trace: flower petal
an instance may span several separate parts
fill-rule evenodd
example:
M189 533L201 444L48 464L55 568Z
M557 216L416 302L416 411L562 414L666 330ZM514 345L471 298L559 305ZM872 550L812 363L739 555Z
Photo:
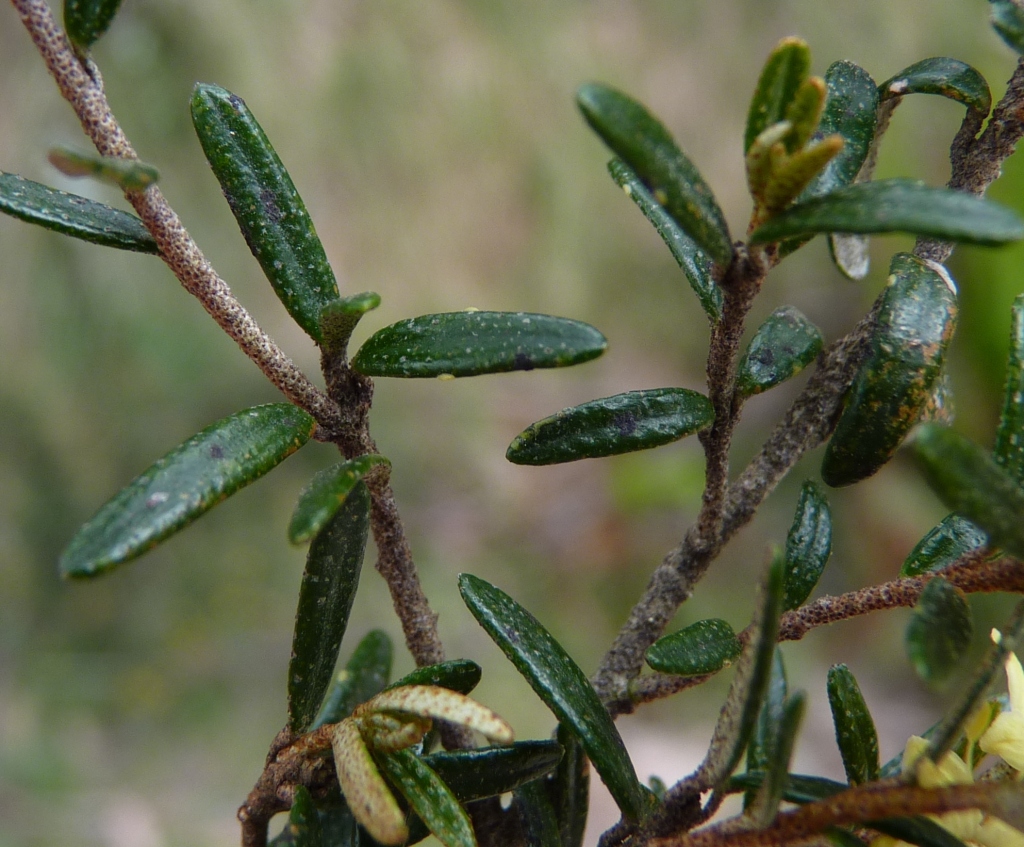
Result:
M990 753L1000 756L1012 767L1017 770L1024 770L1024 713L1017 711L1009 711L999 715L979 741L979 745L986 753Z

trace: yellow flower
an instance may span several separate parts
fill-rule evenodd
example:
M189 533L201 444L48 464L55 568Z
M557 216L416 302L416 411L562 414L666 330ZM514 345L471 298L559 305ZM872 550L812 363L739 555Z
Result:
M1005 667L1007 678L1010 709L998 715L995 720L979 741L979 746L987 753L998 755L1017 771L1024 771L1024 670L1015 654L1011 652L1006 657Z

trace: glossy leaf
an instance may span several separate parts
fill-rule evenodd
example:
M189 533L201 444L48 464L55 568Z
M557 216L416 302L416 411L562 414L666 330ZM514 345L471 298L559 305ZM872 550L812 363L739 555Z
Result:
M628 392L566 409L531 425L514 439L507 450L506 459L517 464L544 465L639 451L667 444L706 428L713 422L714 412L710 401L698 392L682 388L665 388Z
M836 487L852 484L873 474L891 458L924 409L941 374L947 349L955 329L958 308L954 284L942 266L920 260L908 254L896 254L892 260L889 284L883 293L867 354L859 369L823 459L821 473L826 484Z
M558 818L550 797L543 784L539 782L533 782L524 786L517 791L514 798L515 806L519 813L526 844L532 847L562 847L561 834Z
M935 57L922 60L908 67L879 86L879 92L883 97L902 96L907 94L920 93L939 95L964 104L967 108L987 115L991 107L991 94L986 80L976 69L959 60L943 57Z
M736 389L745 397L763 392L794 376L816 358L821 349L822 339L820 331L792 306L784 306L775 310L758 329L743 355L738 366Z
M902 232L941 239L986 245L997 245L1024 238L1024 224L1014 211L982 198L943 188L933 188L912 180L892 179L879 181L858 183L797 203L760 226L750 237L751 243L766 243L827 232L854 233Z
M192 120L205 155L222 189L246 242L290 315L316 342L322 341L320 318L322 309L339 298L336 281L310 217L286 169L258 123L241 98L217 86L200 84L195 87L191 102Z
M476 847L476 841L470 820L451 791L426 763L409 750L400 750L375 757L386 778L400 790L410 806L444 847Z
M300 494L288 528L288 540L294 544L301 544L311 539L328 523L360 481L374 467L381 464L391 465L385 457L374 454L370 454L337 464L316 474Z
M563 756L562 747L555 741L524 741L505 746L498 746L464 750L438 752L425 756L424 760L448 786L460 802L467 802L507 793L530 781L536 780L554 770Z
M995 460L1019 483L1024 485L1024 295L1019 295L1014 301L1011 312L1011 327L1010 344L1002 407L993 452Z
M837 744L840 751L848 781L852 786L874 781L879 776L879 756L877 732L874 723L855 678L846 665L840 664L829 668L827 680L827 691L835 729Z
M661 672L685 676L712 674L730 665L741 654L742 646L729 623L720 619L705 619L660 639L646 651L646 661L653 669Z
M288 674L288 701L289 727L295 735L307 731L313 723L330 683L358 584L370 523L370 497L366 486L359 482L342 506L312 541L302 579Z
M655 199L634 171L620 159L614 158L607 165L611 176L651 223L668 248L690 284L706 314L713 323L721 318L724 298L721 289L713 279L711 261L706 254Z
M592 762L623 814L633 820L642 819L650 810L649 796L639 782L628 754L610 716L582 671L553 637L531 614L505 593L481 579L468 574L459 576L460 593L473 615L553 713L577 735Z
M774 732L774 744L765 773L765 778L746 814L761 828L767 827L775 817L788 784L788 770L800 725L806 708L806 698L803 692L796 692L784 701L779 721Z
M937 682L949 677L970 644L972 629L970 610L961 592L940 577L936 577L927 584L921 594L906 632L906 643L910 658L919 675L928 682Z
M744 138L744 152L749 150L757 137L767 128L785 119L787 109L801 85L807 77L810 68L811 56L808 44L799 38L789 37L780 41L769 56L763 68L749 107Z
M296 847L333 847L333 845L325 845L320 818L309 790L304 785L297 785L295 789L288 825L291 831L291 843Z
M781 650L776 648L771 666L768 685L746 752L746 766L748 771L764 771L768 768L775 745L775 734L782 717L783 707L788 695L788 684Z
M64 0L64 26L70 40L80 49L87 49L106 32L113 20L122 0Z
M901 567L900 577L910 577L940 569L952 564L968 553L981 548L987 544L988 538L986 533L964 518L956 514L950 514L928 533L913 549Z
M323 307L319 319L320 331L324 348L332 353L343 357L347 355L347 347L352 333L363 315L379 307L381 299L376 292L365 292L333 301Z
M401 321L378 331L365 342L352 360L353 369L370 376L411 377L455 377L575 365L601 356L608 342L594 327L578 321L546 315L517 312L466 311L428 315Z
M336 723L349 716L356 707L379 693L387 684L390 675L393 656L393 647L387 634L380 630L371 630L357 645L344 669L337 674L309 730L316 729L326 724Z
M159 254L159 249L153 237L140 219L131 214L80 196L57 190L10 173L0 172L0 212L63 234L96 244L137 252Z
M1024 53L1024 9L1018 0L990 0L991 6L991 20L993 27L1006 44L1018 53Z
M471 660L447 660L437 664L419 667L387 687L394 688L413 685L429 685L442 687L466 695L476 687L482 677L482 668Z
M103 506L77 533L61 556L60 569L65 576L92 576L143 554L246 485L259 478L308 441L316 427L313 418L290 404L272 404L244 410L209 426L160 459Z
M589 807L590 766L581 742L568 725L560 723L555 736L563 751L563 756L547 785L561 833L561 847L582 847Z
M832 521L830 507L824 494L814 482L809 480L803 484L797 506L795 516L787 537L785 557L786 567L784 582L783 609L787 611L798 608L804 603L817 584L830 557L832 541Z
M939 424L923 424L918 430L913 443L914 451L928 483L946 505L987 532L993 545L1003 549L1016 558L1024 558L1024 493L1018 483L981 448L964 437Z
M95 153L84 153L59 146L48 153L48 161L60 172L71 177L83 177L88 176L114 185L126 191L140 191L157 182L159 174L156 168L137 159L126 159L99 155Z
M709 257L723 267L731 263L733 248L727 224L711 190L696 168L677 146L666 128L639 103L623 93L602 84L586 84L577 91L577 102L587 122L615 154L637 174L656 200Z

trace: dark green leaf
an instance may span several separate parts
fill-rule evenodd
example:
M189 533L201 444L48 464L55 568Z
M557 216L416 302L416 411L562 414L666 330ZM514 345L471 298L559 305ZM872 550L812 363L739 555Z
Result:
M831 554L832 534L832 521L830 508L827 500L815 482L808 480L803 484L794 519L787 537L785 558L786 566L783 606L784 610L796 609L804 603L818 582Z
M64 0L64 25L70 40L80 49L87 49L106 32L118 10L122 0Z
M337 674L310 729L316 729L326 724L336 723L349 716L355 707L379 693L387 684L390 676L393 653L391 641L387 634L380 630L371 630L357 645L344 669Z
M924 816L890 818L866 822L871 828L900 841L925 847L968 847L963 842L938 823Z
M1005 550L1016 558L1024 557L1024 490L982 448L942 425L929 423L920 427L913 443L914 449L929 484L946 505L987 532L993 545Z
M937 682L949 677L970 644L972 629L970 610L961 592L940 577L936 577L929 582L921 594L906 632L906 642L909 656L919 675L926 681Z
M765 243L826 232L857 233L902 232L947 240L988 245L996 245L1024 238L1024 224L1015 212L985 199L944 188L933 188L912 180L893 179L853 184L826 194L797 203L760 226L750 237L751 243Z
M562 847L582 847L584 837L589 805L590 766L581 742L568 725L560 723L555 737L563 750L563 756L551 779L547 780L548 788L560 827Z
M880 85L879 90L882 97L897 97L914 93L921 93L939 95L964 104L968 108L987 115L991 107L991 96L987 82L977 70L962 61L944 57L936 57L922 60L910 66Z
M822 345L822 338L818 329L806 319L804 315L792 306L784 306L775 310L758 329L742 357L738 366L737 389L744 397L763 392L793 377L818 356Z
M438 686L467 695L475 688L481 679L482 669L473 661L460 659L447 661L432 665L420 667L388 686L390 688L412 685L427 685Z
M682 388L665 388L628 392L566 409L531 425L514 439L507 450L506 459L517 464L542 465L634 452L667 444L711 426L714 416L713 406L705 396L695 391Z
M723 293L713 279L711 261L695 242L654 198L634 171L620 159L616 158L609 161L608 168L612 177L652 224L667 246L695 292L702 307L712 322L717 322L721 317L723 305Z
M1011 334L1002 408L993 449L994 459L1019 483L1024 485L1024 295L1019 295L1014 301L1011 312Z
M296 847L333 847L333 845L326 845L324 841L320 818L309 790L305 786L299 785L295 787L293 803L290 811L288 824L292 834L292 843Z
M878 778L879 766L879 755L877 734L874 723L855 678L846 665L841 664L830 667L827 679L827 690L837 741L849 784L856 785L871 782Z
M789 37L779 42L767 59L749 106L744 139L744 152L748 151L757 137L767 128L785 119L786 111L796 92L807 76L810 68L811 56L808 44L799 38Z
M788 684L781 650L776 648L771 666L768 687L746 751L746 766L748 771L765 771L769 766L775 743L775 734L782 717L783 706L788 696Z
M381 464L391 465L385 457L374 454L370 454L337 464L316 474L300 495L291 519L288 531L289 541L294 544L304 543L317 534L342 506L359 481L374 467Z
M364 314L377 308L381 302L380 296L374 292L364 292L359 294L338 299L327 304L321 311L319 321L323 346L334 355L346 356L348 343L353 331Z
M153 237L140 219L128 213L83 197L57 190L10 173L0 172L0 212L63 234L104 246L139 252L158 254L159 249Z
M610 716L582 671L554 638L531 614L505 593L481 579L468 574L459 576L460 593L473 615L559 720L571 727L624 815L633 820L642 819L651 810L650 797L639 782L628 754Z
M320 318L322 309L339 298L336 281L312 222L290 176L258 123L241 98L217 86L200 84L195 87L191 102L192 120L204 152L230 206L245 240L291 317L318 343L322 340Z
M795 774L789 774L788 782L784 794L784 799L789 802L801 804L811 803L830 798L847 790L849 786L843 783L820 777ZM763 784L765 773L762 769L733 776L728 785L730 791L747 791L758 788Z
M544 785L539 782L532 782L517 790L515 794L515 806L519 813L527 845L531 847L562 847L560 827L554 807Z
M955 286L942 266L920 260L908 254L895 254L890 269L890 282L883 294L866 356L859 369L823 459L821 474L826 484L835 487L852 484L873 474L891 458L928 403L942 371L946 351L955 329L957 310Z
M142 191L159 180L159 173L156 168L137 159L128 159L99 155L95 153L85 153L67 148L59 147L50 150L47 157L49 162L63 174L73 177L82 177L89 176L116 186L126 191Z
M404 796L412 809L420 818L435 837L446 847L477 847L471 822L451 791L426 763L409 750L400 750L390 753L375 755L375 759L386 777Z
M289 727L296 735L307 731L313 723L330 683L358 584L369 529L370 497L365 485L359 482L341 507L314 538L310 548L301 586L288 673L288 698Z
M971 522L956 514L950 514L928 533L913 549L901 567L900 576L910 577L945 567L955 562L968 553L981 548L987 544L988 536Z
M660 639L646 651L646 661L653 669L661 672L685 676L712 674L730 665L741 654L742 646L729 623L720 619L705 619Z
M370 376L413 377L455 377L575 365L601 356L608 342L594 327L578 321L541 314L501 312L466 311L428 315L402 321L378 331L368 339L353 358L352 365L355 370Z
M773 732L774 742L763 782L754 799L747 810L747 814L756 824L758 828L766 828L775 817L788 785L788 769L796 739L806 706L806 699L803 692L797 692L784 701L779 722Z
M461 803L507 793L552 771L562 758L562 747L555 741L524 741L505 746L497 746L465 750L438 752L425 756L424 760L448 786Z
M727 224L711 190L693 164L676 145L666 128L639 103L623 93L604 85L594 83L582 86L577 93L577 102L587 122L615 154L637 174L654 198L709 257L724 267L731 262L733 249Z
M1018 53L1024 53L1024 8L1018 0L990 0L992 8L991 21L994 28L1006 44Z
M81 527L61 556L60 567L64 576L91 576L139 556L245 486L259 478L308 441L316 427L313 418L290 404L272 404L241 411L208 427L160 459L103 506L91 520Z

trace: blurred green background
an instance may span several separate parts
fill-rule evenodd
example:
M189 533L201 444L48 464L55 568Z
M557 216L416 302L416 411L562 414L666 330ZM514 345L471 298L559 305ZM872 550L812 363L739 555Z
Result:
M695 515L704 471L696 440L632 456L547 468L514 468L503 459L506 445L524 426L567 405L631 389L675 384L702 389L707 322L666 249L605 173L607 154L576 113L572 92L585 80L607 81L639 97L663 119L715 189L736 236L748 216L740 146L746 103L764 58L780 37L796 33L811 42L817 74L838 58L853 59L881 81L927 55L951 55L978 66L999 97L1015 60L989 28L985 0L647 1L434 0L424 3L336 0L126 0L114 27L94 50L114 108L141 156L161 169L163 190L219 271L267 329L309 374L317 371L315 349L279 306L237 231L191 130L186 103L195 81L218 83L245 98L292 172L346 292L378 291L384 304L359 327L356 342L384 324L416 314L472 307L550 312L592 322L611 340L605 358L575 369L450 382L378 381L372 422L379 447L394 463L393 481L450 656L472 657L486 668L478 698L508 715L521 737L545 737L553 720L476 626L456 595L455 573L470 570L512 593L552 629L590 673L657 563ZM238 843L234 812L258 775L269 741L283 723L285 670L303 551L288 547L284 531L294 498L310 475L336 458L316 443L147 557L93 583L61 582L54 562L77 526L149 463L203 426L240 408L279 398L156 259L84 245L6 218L0 220L0 734L0 845L225 845ZM811 690L812 715L801 751L807 771L841 773L829 735L823 667L846 660L860 679L881 726L883 757L899 752L908 733L926 727L946 695L915 683L899 645L905 612L842 625L786 648L792 682ZM998 411L1012 297L1024 287L1021 247L988 251L959 249L951 268L961 284L963 313L951 367L962 429L988 444ZM911 546L945 513L900 458L866 483L830 494L836 518L835 555L820 590L834 593L893 577ZM66 180L44 161L49 146L85 144L10 6L0 9L0 168L118 205L124 203L105 187ZM819 239L776 269L751 317L752 327L783 302L798 306L832 339L852 326L884 283L889 255L910 240L876 239L873 274L859 285L838 277ZM783 543L802 479L817 477L817 451L781 486L680 613L679 624L719 615L741 628L750 613L750 589L773 544ZM697 763L727 678L621 722L641 772L675 780ZM945 100L917 97L900 106L877 175L912 175L940 185L949 177L946 151L963 109ZM803 383L802 378L748 404L734 454L741 468ZM342 655L372 626L401 637L370 556ZM991 195L1023 209L1024 166L1012 159ZM1006 608L1006 597L976 602L980 633ZM411 668L400 648L395 672Z

